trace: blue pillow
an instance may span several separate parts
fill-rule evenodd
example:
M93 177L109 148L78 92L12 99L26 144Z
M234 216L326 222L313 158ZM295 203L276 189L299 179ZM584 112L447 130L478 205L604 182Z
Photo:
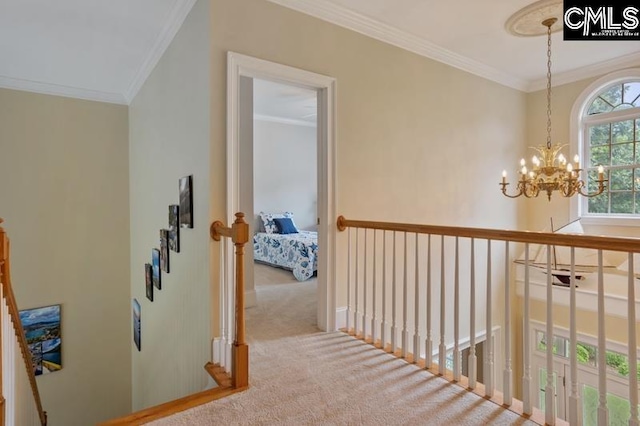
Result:
M293 222L291 218L273 218L274 221L279 234L286 234L299 233Z

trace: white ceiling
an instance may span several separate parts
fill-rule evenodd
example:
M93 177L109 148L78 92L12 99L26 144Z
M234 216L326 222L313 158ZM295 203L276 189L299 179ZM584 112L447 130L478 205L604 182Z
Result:
M169 44L196 0L0 0L0 87L4 87L126 104L130 102ZM524 38L511 35L505 29L505 22L511 15L532 2L525 0L269 0L345 27L520 90L531 91L544 87L546 43L543 37ZM640 66L640 41L563 41L561 32L553 34L553 64L554 84L566 83L628 66Z
M317 96L316 91L254 78L254 118L260 120L271 121L315 127L317 118Z

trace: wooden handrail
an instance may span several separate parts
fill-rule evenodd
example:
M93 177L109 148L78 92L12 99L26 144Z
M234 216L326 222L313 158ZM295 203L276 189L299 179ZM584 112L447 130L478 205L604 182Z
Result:
M235 214L236 218L231 227L225 227L221 221L217 221L213 222L210 228L210 236L216 241L220 241L222 236L230 238L235 245L236 269L235 331L235 339L233 347L232 374L231 380L233 389L248 387L248 371L249 367L248 358L248 347L245 341L245 321L244 312L245 308L244 295L244 246L249 240L249 227L244 218L244 213L239 212Z
M460 227L412 224L355 220L349 220L342 216L338 216L337 227L340 232L350 228L361 228L403 232L423 234L439 235L514 242L575 247L627 252L640 252L640 239L619 237L598 236L579 234L566 234L530 231L501 230L482 228Z
M32 364L31 357L24 330L22 326L16 301L11 282L10 265L10 241L4 229L0 226L0 279L3 290L3 295L6 301L16 337L18 342L29 381L41 424L44 426L47 424L47 413L43 410ZM5 404L3 403L2 417L4 420L4 408Z

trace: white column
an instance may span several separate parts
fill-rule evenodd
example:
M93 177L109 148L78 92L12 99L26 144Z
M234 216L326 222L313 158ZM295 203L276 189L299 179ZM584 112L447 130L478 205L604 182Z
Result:
M397 346L397 317L396 313L397 307L396 298L397 296L396 285L396 233L394 230L393 235L393 252L392 275L392 312L391 335L391 353L395 353Z
M365 227L364 232L363 264L363 300L362 307L363 305L361 321L362 325L362 337L365 341L367 337L367 332L366 327L367 323L366 319L367 315L367 289L368 285L367 276L367 258L368 248L367 239L368 231Z
M523 414L532 415L531 382L531 368L530 313L530 283L529 248L529 244L525 242L525 259L524 282L523 333L523 389Z
M431 265L431 236L429 233L427 241L427 285L425 297L426 307L426 328L425 351L425 368L430 369L432 364L433 356L432 324L432 289L431 272L432 274Z
M409 335L407 327L408 319L408 264L407 241L408 237L405 231L403 236L404 240L403 261L403 318L402 341L402 357L406 359L407 358L408 350Z
M494 391L494 354L492 328L492 270L491 265L492 261L491 246L491 240L487 240L487 271L486 294L486 321L485 360L484 376L485 386L485 395L488 397L493 397Z
M377 332L377 263L377 233L375 229L373 232L373 273L372 284L373 288L372 293L372 315L370 327L371 329L371 335L372 343L375 347L376 343Z
M413 352L413 363L417 363L420 357L420 346L421 344L419 331L420 317L419 313L420 309L419 275L419 234L415 233L415 269L414 276L415 280L414 291L414 320L415 318L414 327Z
M477 382L477 367L476 344L476 293L475 270L475 239L471 238L470 266L470 344L468 360L468 364L469 386L471 389L475 389Z
M453 362L453 375L454 381L460 381L461 376L460 355L459 345L460 335L460 322L459 295L460 291L459 274L459 237L455 236L455 253L454 288L454 339Z
M346 332L350 334L350 327L352 311L351 298L351 262L351 228L348 228L347 232L348 232L347 258L347 305Z
M511 343L511 303L510 288L511 284L510 275L511 264L510 259L509 241L506 241L505 246L505 317L504 322L505 326L504 330L505 358L505 366L503 374L503 401L504 405L509 406L512 404L512 376Z
M569 398L569 410L568 417L570 425L576 425L578 422L578 389L577 376L578 372L577 367L577 332L576 311L575 256L575 248L571 246L571 266L570 289L570 364L570 374L571 378L570 383Z
M383 230L383 238L382 269L382 310L381 329L380 333L381 337L381 347L384 351L386 348L387 336L386 332L387 328L387 323L386 308L387 302L386 293L387 281L386 266L387 262L386 251L386 236L387 232Z
M547 276L546 327L546 365L547 373L545 391L545 422L549 425L555 425L555 390L553 380L553 338L553 286L552 281L553 279L551 267L551 260L552 246L547 245Z
M359 328L359 323L358 319L359 315L359 299L358 295L359 289L359 273L358 275L359 267L359 228L356 228L355 237L355 262L354 269L355 267L354 294L354 336L358 336Z
M637 426L640 424L638 420L638 398L637 359L636 319L634 270L633 253L629 252L628 257L628 337L629 342L628 347L629 373L629 391L630 413L629 426Z
M604 294L604 284L603 265L602 250L598 250L598 366L599 392L598 425L608 425L607 391L606 355L605 309ZM629 362L633 363L637 362L635 357Z
M445 276L445 253L444 234L441 237L441 275L440 298L440 334L439 357L439 374L443 375L445 374L446 358L445 331L445 293L446 289Z

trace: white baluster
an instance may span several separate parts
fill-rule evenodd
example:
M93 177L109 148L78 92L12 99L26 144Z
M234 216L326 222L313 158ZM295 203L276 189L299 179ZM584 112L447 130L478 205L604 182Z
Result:
M355 280L354 285L355 289L354 294L354 336L358 337L359 325L358 327L359 305L358 295L359 285L358 275L359 267L359 228L356 228L355 237Z
M383 235L382 274L382 311L381 334L381 348L386 351L386 346L387 338L386 333L387 327L386 304L387 306L386 291L387 284L386 263L387 265L386 248L387 245L386 240L386 236L387 232L383 230Z
M576 311L575 256L575 248L571 246L570 253L571 257L570 298L570 373L571 378L570 383L569 406L568 416L570 425L576 425L578 422L578 389L577 376L578 372L577 367L577 332Z
M550 245L547 245L547 281L546 304L547 308L546 313L546 365L547 373L545 391L545 421L547 425L555 425L555 389L553 381L553 339L553 291L551 263L551 257L552 249Z
M377 325L377 300L376 296L377 292L377 233L375 229L373 232L373 275L372 282L373 280L372 303L372 315L370 327L371 329L371 335L372 343L375 347L376 343L376 339L377 335L376 331Z
M523 374L523 413L527 415L532 415L531 381L531 368L530 314L530 277L529 254L529 244L525 242L525 258L524 281L523 334L523 361L524 365Z
M413 353L413 363L417 363L420 357L420 337L419 332L420 314L419 316L420 308L419 299L420 295L419 288L419 236L416 232L415 237L415 270L414 303L414 317L415 321L414 326Z
M368 285L367 276L367 253L368 249L367 238L368 231L365 227L364 232L364 247L363 260L364 264L363 277L363 310L361 319L362 327L362 337L365 342L367 337L366 330L367 304L367 289Z
M459 329L460 327L459 315L460 317L459 300L459 289L460 285L459 280L459 237L455 236L455 253L454 288L454 339L453 362L453 375L454 381L460 381L461 376L460 355L459 345L460 335Z
M510 272L511 265L510 258L509 241L506 241L505 246L505 315L504 319L505 327L504 337L505 345L505 368L503 374L503 404L509 407L512 403L512 371L511 348L511 306L510 285L511 287Z
M441 272L440 305L440 334L439 357L439 366L438 370L440 375L445 375L446 357L445 332L445 282L445 253L444 234L441 237Z
M598 369L599 389L598 423L600 425L608 425L607 390L606 355L605 309L604 296L604 284L603 265L602 250L598 250ZM634 363L637 362L635 356L630 362Z
M348 232L347 259L347 306L346 331L349 335L351 328L350 330L351 317L352 313L351 294L352 289L351 280L351 228L348 228Z
M471 238L470 265L470 344L468 360L468 364L469 386L471 389L475 389L477 382L477 366L476 343L476 326L475 322L476 316L476 294L475 271L475 239Z
M397 318L396 311L397 306L396 299L397 294L396 287L396 233L394 230L393 235L393 252L392 275L392 313L391 336L391 353L395 353L397 346L397 326L396 322Z
M629 345L628 343L629 377L629 391L630 413L629 426L637 426L640 424L638 420L638 390L637 367L637 350L636 327L636 309L635 305L636 301L635 292L634 273L633 253L628 253L628 335Z
M492 285L491 256L491 240L487 240L487 271L486 294L486 327L485 354L487 355L485 359L484 377L485 383L485 396L489 397L493 397L494 391L494 353L492 327Z
M426 308L426 329L425 352L425 368L430 369L432 364L433 356L432 326L432 289L431 272L432 274L431 265L431 236L429 233L427 243L427 287L425 296Z
M408 279L407 275L408 263L407 256L408 258L407 247L407 234L405 231L403 236L404 240L403 263L403 318L402 341L402 357L407 359L409 335L407 327L408 317Z

